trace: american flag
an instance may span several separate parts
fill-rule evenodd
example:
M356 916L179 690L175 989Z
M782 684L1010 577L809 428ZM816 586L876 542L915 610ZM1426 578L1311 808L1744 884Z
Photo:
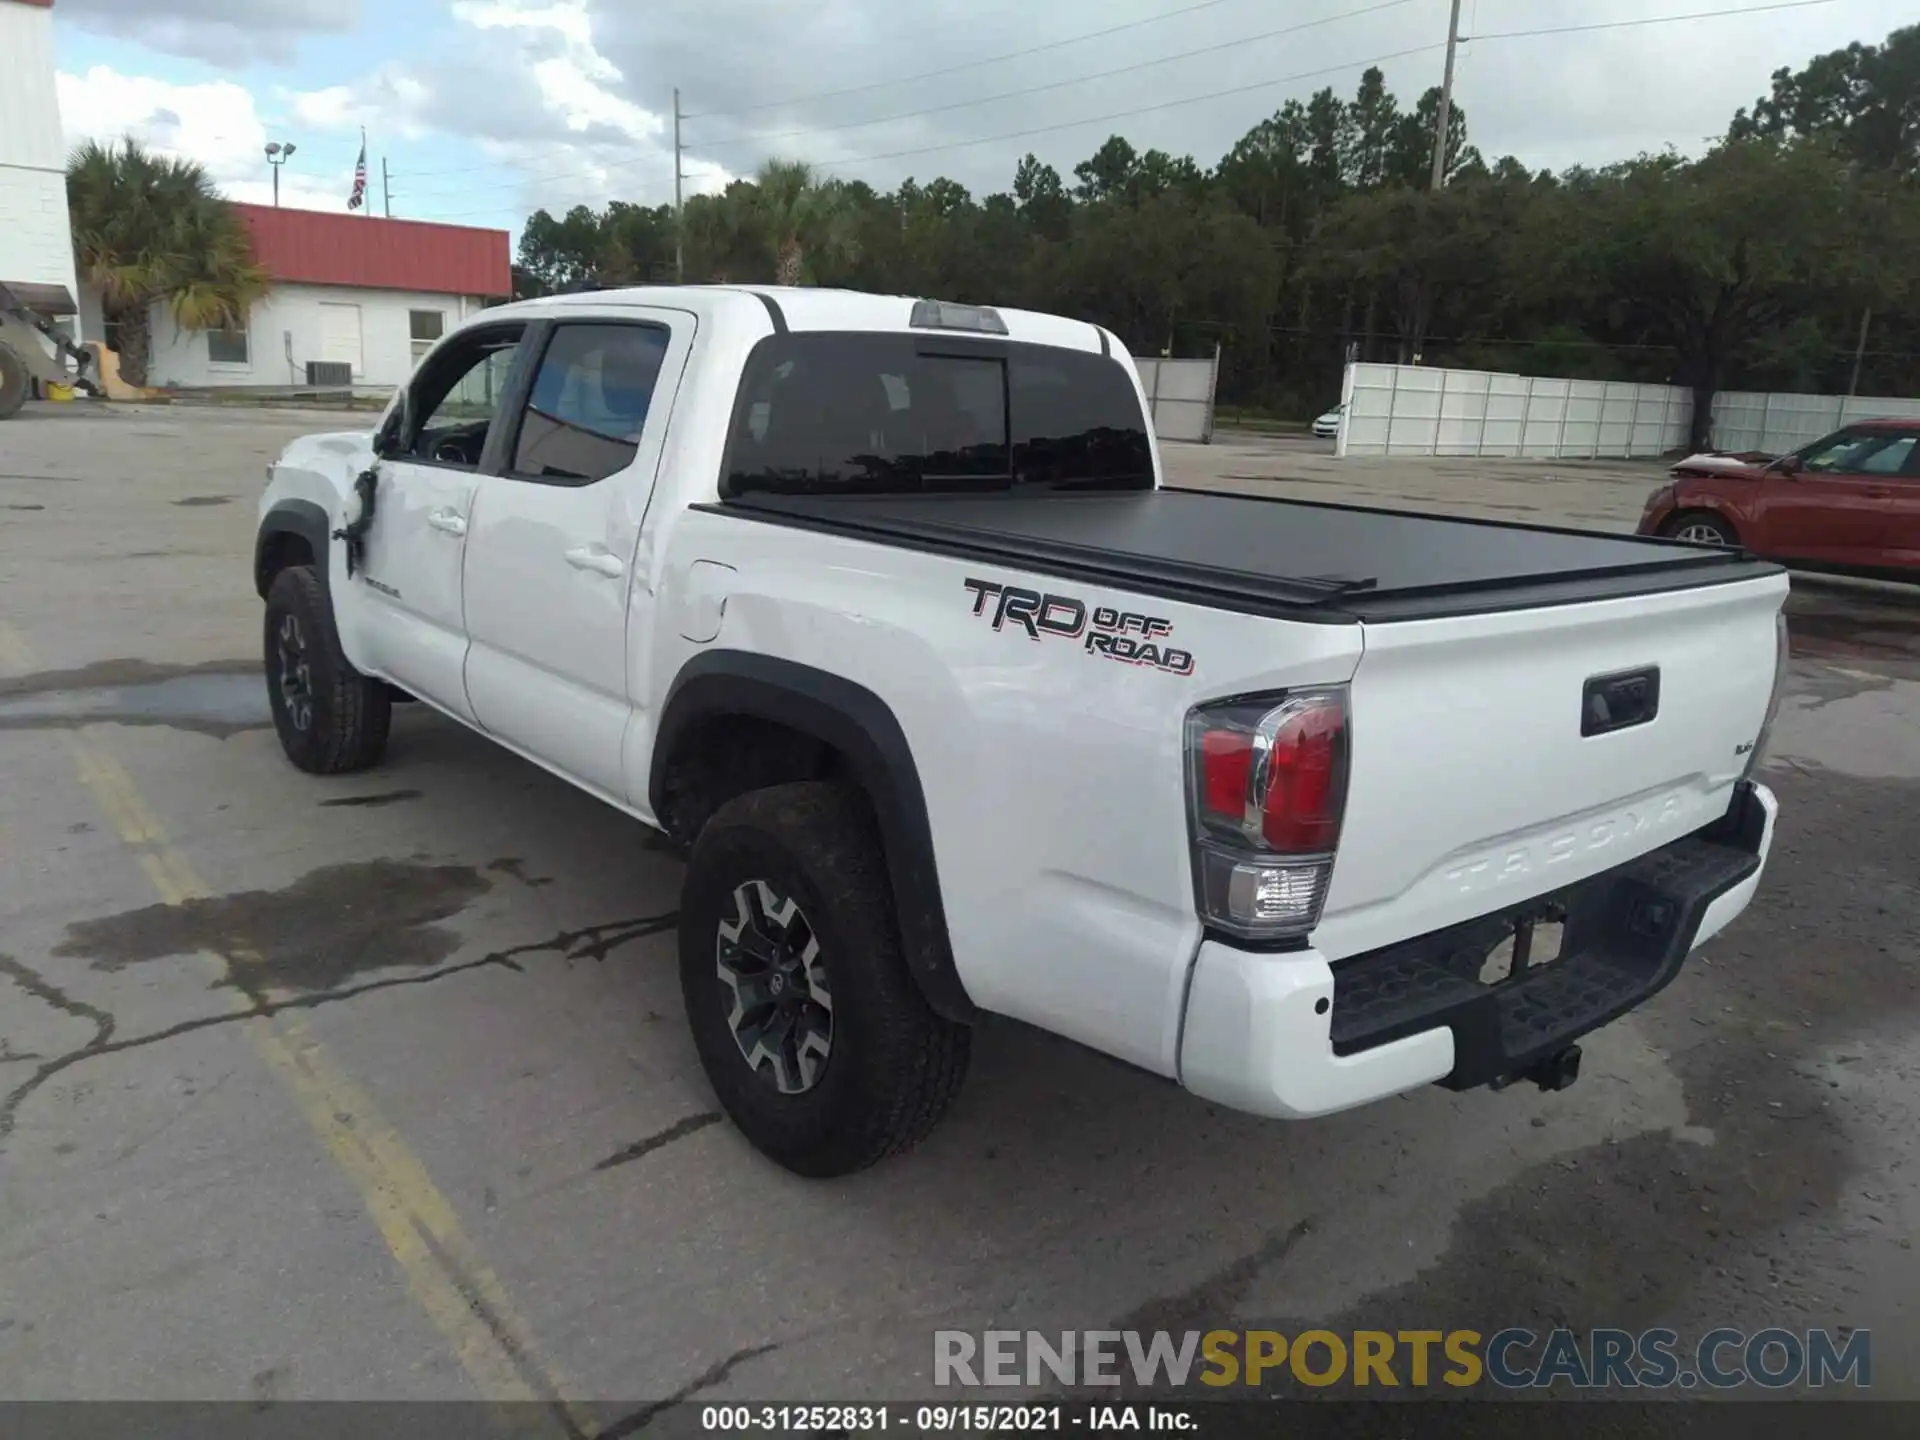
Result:
M355 168L352 189L346 207L351 210L359 209L365 203L367 183L366 144L364 130L362 143Z

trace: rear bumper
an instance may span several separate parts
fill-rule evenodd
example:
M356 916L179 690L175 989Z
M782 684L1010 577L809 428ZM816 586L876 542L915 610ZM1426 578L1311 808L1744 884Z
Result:
M1766 786L1739 785L1725 817L1705 829L1529 905L1334 963L1312 950L1279 954L1252 953L1207 940L1195 962L1181 1037L1180 1082L1194 1093L1240 1110L1277 1118L1306 1118L1346 1109L1435 1081L1462 1090L1516 1075L1653 996L1676 976L1690 951L1724 929L1751 902L1772 843L1778 804ZM1554 962L1490 987L1478 979L1483 959L1522 914L1550 904L1566 919L1561 954Z

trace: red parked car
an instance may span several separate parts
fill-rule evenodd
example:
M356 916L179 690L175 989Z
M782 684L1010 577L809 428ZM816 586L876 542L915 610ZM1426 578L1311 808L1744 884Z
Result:
M1739 545L1756 554L1802 568L1920 579L1920 420L1858 421L1792 453L1772 458L1751 455L1691 457L1673 468L1668 482L1649 497L1638 533L1718 545Z

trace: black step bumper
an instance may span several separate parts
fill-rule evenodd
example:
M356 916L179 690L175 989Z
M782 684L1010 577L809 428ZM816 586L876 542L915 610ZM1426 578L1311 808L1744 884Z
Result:
M1752 785L1742 782L1722 820L1607 872L1516 907L1335 963L1330 1039L1335 1056L1351 1056L1444 1025L1454 1034L1454 1067L1439 1083L1459 1090L1512 1079L1649 998L1676 977L1713 902L1758 872L1768 816ZM1558 958L1488 984L1480 978L1488 956L1517 930L1555 922L1564 926Z

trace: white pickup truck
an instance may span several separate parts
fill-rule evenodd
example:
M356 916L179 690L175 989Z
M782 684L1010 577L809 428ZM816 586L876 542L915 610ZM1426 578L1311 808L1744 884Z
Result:
M380 759L393 700L419 699L667 835L687 854L678 945L688 1021L718 1099L755 1146L803 1175L842 1175L916 1142L949 1108L966 1070L971 1021L997 1011L1069 1037L1228 1106L1275 1118L1319 1116L1417 1087L1571 1083L1581 1036L1649 998L1750 902L1771 843L1777 804L1753 776L1783 680L1785 572L1740 553L1662 541L1167 489L1131 357L1109 332L1073 319L834 291L700 285L576 294L490 309L436 344L373 432L298 439L270 469L254 558L273 715L287 756L316 775L356 770Z

